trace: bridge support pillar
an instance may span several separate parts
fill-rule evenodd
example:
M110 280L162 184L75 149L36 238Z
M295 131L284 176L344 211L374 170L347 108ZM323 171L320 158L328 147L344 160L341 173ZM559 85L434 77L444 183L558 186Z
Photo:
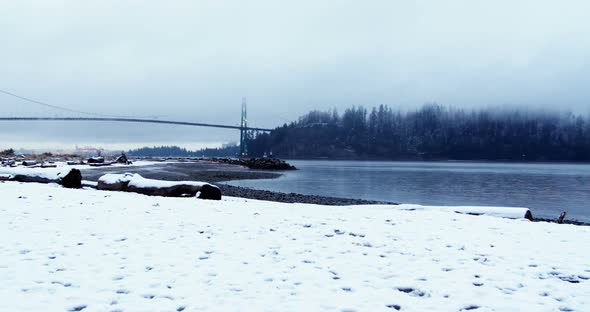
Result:
M239 156L240 158L249 156L248 155L247 142L248 141L247 122L247 121L246 99L247 98L242 98L241 120L240 129L240 154Z

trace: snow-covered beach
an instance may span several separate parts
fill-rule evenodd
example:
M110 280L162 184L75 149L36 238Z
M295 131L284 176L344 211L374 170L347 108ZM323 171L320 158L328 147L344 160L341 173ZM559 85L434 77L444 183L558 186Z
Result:
M359 311L467 311L584 311L590 303L590 227L563 225L455 213L450 209L404 205L394 206L347 206L341 207L269 202L227 197L221 201L156 197L127 193L66 189L54 184L0 182L0 301L1 311L226 311L292 311L296 310Z

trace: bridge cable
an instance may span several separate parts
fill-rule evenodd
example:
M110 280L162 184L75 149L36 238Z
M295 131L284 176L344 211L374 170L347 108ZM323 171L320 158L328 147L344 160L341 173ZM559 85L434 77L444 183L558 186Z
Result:
M25 101L44 106L56 109L58 109L75 113L90 115L106 117L126 118L130 118L143 117L141 116L127 116L115 115L95 113L76 110L63 107L50 104L32 99L15 94L4 90L0 89L0 93L2 93ZM149 117L156 118L160 116L144 116Z

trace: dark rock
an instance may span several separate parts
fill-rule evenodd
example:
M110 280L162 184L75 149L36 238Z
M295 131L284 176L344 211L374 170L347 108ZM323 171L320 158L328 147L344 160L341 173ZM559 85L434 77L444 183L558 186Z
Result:
M282 160L274 158L260 158L240 159L218 158L212 158L207 160L215 162L229 164L238 165L246 167L250 169L271 170L296 170L295 167Z
M563 224L565 217L567 213L564 211L562 211L559 216L557 222L557 223L562 224Z
M77 189L82 187L82 176L80 170L76 169L72 169L67 175L63 177L59 183L63 186L67 188L77 188Z
M252 169L275 170L295 170L295 167L282 160L273 158L252 158L247 160L243 160L244 165L249 168Z
M206 184L201 187L199 198L202 199L217 200L221 200L222 195L221 191L218 187L208 184Z
M127 157L124 153L120 153L122 154L116 158L115 161L115 162L123 164L129 164L129 161Z
M87 160L87 163L90 164L100 164L105 162L104 157L99 156L97 157L92 157Z

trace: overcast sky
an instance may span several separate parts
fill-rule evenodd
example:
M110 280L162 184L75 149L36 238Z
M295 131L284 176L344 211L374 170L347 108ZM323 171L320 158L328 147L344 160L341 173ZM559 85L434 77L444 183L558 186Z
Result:
M383 104L408 110L433 101L449 106L462 107L517 106L563 109L586 113L590 111L590 1L525 1L511 0L479 1L475 0L453 1L343 1L339 0L253 1L156 1L90 0L54 1L0 0L0 89L45 102L78 110L114 115L157 116L163 119L230 124L239 124L241 97L247 97L250 125L262 127L273 127L292 120L312 109L344 109L353 105L373 106ZM194 147L238 140L238 131L166 126L96 123L2 123L0 127L0 147L65 146L92 144L118 146L152 144L181 144ZM0 93L1 115L68 116L73 115L31 104Z

